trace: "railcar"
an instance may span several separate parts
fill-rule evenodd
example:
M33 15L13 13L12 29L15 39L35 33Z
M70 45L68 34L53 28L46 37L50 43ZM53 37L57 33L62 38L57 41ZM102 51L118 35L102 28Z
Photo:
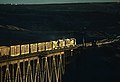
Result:
M59 42L58 41L59 47L60 48L64 48L65 46L65 40L58 40Z
M65 39L65 46L68 47L70 46L70 39Z
M50 42L46 42L46 46L44 47L46 47L46 51L51 50L53 49L52 42L51 40Z
M52 41L53 49L58 49L59 45L58 46L58 41Z
M40 43L38 43L38 52L45 51L45 47L46 43L44 42Z
M11 51L10 55L12 56L16 56L20 55L20 45L13 45L15 46L10 46L10 53Z
M70 41L70 46L75 46L76 44L76 39L75 38L71 38Z
M35 44L30 44L30 53L34 53L37 52L37 43L33 43Z
M21 45L21 55L25 54L29 54L29 44L23 44L25 45Z
M74 38L70 38L72 39L65 39L65 43L66 47L75 46L76 44L76 39Z
M0 56L6 56L10 55L10 47L6 46L0 46Z

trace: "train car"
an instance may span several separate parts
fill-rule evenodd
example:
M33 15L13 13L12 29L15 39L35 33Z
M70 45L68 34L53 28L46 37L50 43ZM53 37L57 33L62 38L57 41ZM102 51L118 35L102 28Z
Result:
M65 46L68 47L70 46L70 39L65 39Z
M6 56L10 55L10 47L6 46L0 46L0 56Z
M13 45L15 46L10 46L10 51L11 53L10 52L11 56L16 56L20 55L20 45Z
M76 44L76 39L74 38L70 38L72 39L65 39L65 43L66 47L75 46Z
M58 49L59 45L58 46L58 41L52 41L53 47L53 49Z
M59 42L59 48L64 48L65 46L65 40L58 40Z
M76 44L76 39L75 38L71 38L70 40L70 44L71 46L75 46Z
M34 53L37 52L37 43L33 43L35 44L30 44L30 53Z
M50 42L46 42L46 51L51 50L53 49L52 42L51 40Z
M29 44L23 44L25 45L21 45L21 55L25 54L29 54Z
M44 42L40 43L39 42L37 48L38 46L38 52L45 51L45 49L46 43Z

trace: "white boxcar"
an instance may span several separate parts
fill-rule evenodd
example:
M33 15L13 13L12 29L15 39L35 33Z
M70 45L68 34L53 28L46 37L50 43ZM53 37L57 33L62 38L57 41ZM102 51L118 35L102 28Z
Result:
M71 46L75 46L76 44L76 39L75 38L71 38L70 40L70 44Z
M21 55L25 54L29 54L29 44L23 44L25 45L21 45Z
M37 52L37 43L33 43L35 44L30 44L30 52L33 53Z
M48 42L46 42L46 52L48 50L52 50L52 41Z
M11 52L11 56L16 56L20 55L20 45L13 45L15 46L10 46Z
M71 43L70 39L65 39L65 43L66 47L69 47Z
M76 44L76 39L75 38L71 38L69 39L65 39L66 47L75 46Z
M45 51L45 47L46 43L44 42L40 43L38 43L38 52Z
M58 41L52 41L53 47L53 49L57 49L59 46L58 45Z
M11 54L9 54L10 52L10 47L4 46L0 46L0 56L7 56Z
M65 46L65 41L63 40L59 40L59 48L64 48Z

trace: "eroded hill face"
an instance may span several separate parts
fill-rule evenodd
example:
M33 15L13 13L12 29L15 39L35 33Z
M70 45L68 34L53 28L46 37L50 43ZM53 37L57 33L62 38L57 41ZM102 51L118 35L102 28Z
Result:
M104 29L108 30L109 29L118 29L118 28L120 25L120 7L119 3L85 3L83 4L60 4L36 5L0 5L0 20L2 20L0 23L2 25L11 25L25 29L37 31L56 31L73 30L77 31L84 27L87 27L87 29L97 30L98 29Z
M110 34L114 34L118 35L120 32L119 33L120 27L120 7L119 3L87 3L85 4L61 4L41 5L0 5L0 33L1 33L0 37L1 43L5 43L3 44L10 43L18 43L31 41L35 40L34 41L46 39L54 39L70 37L74 37L78 39L78 41L81 41L81 39L83 36L84 35L87 40L93 40L96 38L104 38ZM85 33L82 32L85 31Z

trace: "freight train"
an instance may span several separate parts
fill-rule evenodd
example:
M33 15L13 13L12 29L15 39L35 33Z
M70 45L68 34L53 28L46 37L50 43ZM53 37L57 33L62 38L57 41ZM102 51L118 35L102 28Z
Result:
M38 43L26 44L19 45L5 46L1 46L0 49L0 57L5 56L12 56L12 57L16 56L23 55L27 54L40 52L53 50L66 48L73 47L76 45L76 39L75 38L72 38L68 39L61 39L54 41L42 42Z

